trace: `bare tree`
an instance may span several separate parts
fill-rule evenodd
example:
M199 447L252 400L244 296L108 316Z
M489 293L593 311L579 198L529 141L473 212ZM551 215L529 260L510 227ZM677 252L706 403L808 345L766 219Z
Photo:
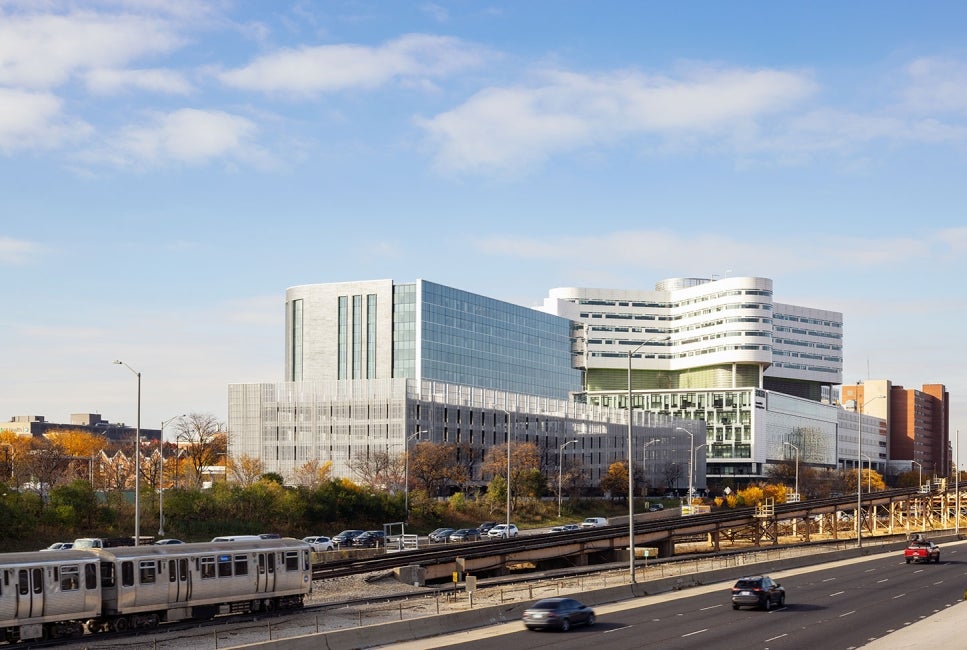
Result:
M384 490L388 489L390 467L392 466L392 456L387 450L370 449L356 455L348 462L349 466L357 478L360 484L377 489Z
M189 481L196 487L201 486L206 468L217 465L219 460L224 458L227 451L228 435L224 430L224 426L211 414L193 413L181 418L176 422L177 438L179 445L179 454L188 464Z

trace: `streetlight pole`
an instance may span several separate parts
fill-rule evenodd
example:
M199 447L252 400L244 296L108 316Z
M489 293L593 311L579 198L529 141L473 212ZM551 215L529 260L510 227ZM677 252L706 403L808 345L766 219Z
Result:
M579 442L575 439L566 442L560 446L559 453L559 470L558 493L558 517L561 518L562 504L562 483L563 471L562 473L563 465L563 452L564 448L571 444Z
M872 462L871 458L865 454L861 454L862 458L866 459L867 463L867 467L868 471L867 470L868 480L868 489L867 493L868 495L872 493L871 486Z
M404 483L405 503L404 518L407 522L409 510L408 505L408 496L409 474L408 468L409 466L409 455L408 451L409 441L415 437L419 437L421 433L426 432L422 430L418 430L406 438L404 445L405 449L404 453L405 461Z
M791 447L795 450L796 454L795 469L795 487L796 501L799 502L799 491L798 486L799 472L799 468L800 448L792 443L783 440L783 444Z
M159 538L164 536L164 508L163 504L164 488L163 482L164 476L164 429L167 424L180 417L185 417L185 413L162 421L160 432L160 445L159 443L160 457L159 486L159 527L158 532Z
M691 501L693 480L694 450L694 434L690 431L682 427L675 427L676 430L682 431L688 434L690 438L690 457L689 468L688 491L687 497L689 506L691 505Z
M959 444L959 428L955 433L954 455L955 459L954 465L955 471L955 506L956 510L955 529L955 534L959 536L960 520L961 514L960 505L959 482L959 454L958 450Z
M504 413L507 417L506 421L507 425L506 452L507 457L506 500L506 527L505 534L507 539L510 539L511 507L511 438L511 417L510 412L494 405L494 408Z
M918 491L922 489L922 465L919 461L911 460L911 464L916 464L918 467Z
M653 444L657 443L662 440L658 438L656 438L644 444L642 450L643 450L642 465L643 483L646 483L646 451L647 447ZM643 484L643 496L646 496L646 490Z
M140 540L140 429L141 407L141 373L135 370L121 360L114 360L113 364L122 365L128 369L137 376L137 419L134 454L135 456L135 492L134 496L135 518L135 528L134 545L138 547Z
M854 403L857 409L857 431L858 435L857 448L857 506L855 515L856 523L857 545L858 549L862 547L862 536L861 513L862 506L861 497L861 491L862 483L861 479L862 471L862 421L861 419L862 413L866 406L877 399L885 398L885 395L880 395L873 397L861 405L859 400L857 387L857 394L854 399Z
M634 527L633 472L633 452L634 448L632 418L633 411L632 406L632 356L650 342L659 340L663 341L668 340L670 336L657 336L645 340L628 352L628 428L627 432L628 440L628 495L629 517L629 567L630 581L633 585L636 581L634 568L635 556Z

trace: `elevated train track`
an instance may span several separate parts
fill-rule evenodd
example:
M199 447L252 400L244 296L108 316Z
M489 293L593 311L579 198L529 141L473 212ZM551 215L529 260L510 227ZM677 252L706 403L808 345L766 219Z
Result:
M387 553L374 558L335 560L316 565L312 574L315 580L362 573L393 570L408 566L419 566L426 581L446 580L456 570L477 575L499 575L512 572L514 567L553 568L610 563L628 558L628 526L626 517L612 519L612 525L575 532L524 536L515 539L479 542ZM809 542L819 534L825 539L845 539L855 537L856 497L845 496L776 505L770 508L738 508L708 513L635 521L634 532L636 548L651 547L658 549L658 558L674 557L676 544L697 539L708 540L712 552L719 552L723 542L756 546L778 543L794 527L799 541ZM943 487L925 494L916 488L893 489L862 495L862 535L906 533L950 527L956 515L955 494Z

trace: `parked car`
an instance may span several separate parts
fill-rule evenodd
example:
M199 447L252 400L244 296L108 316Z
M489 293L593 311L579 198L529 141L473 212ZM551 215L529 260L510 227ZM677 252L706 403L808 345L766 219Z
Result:
M907 564L911 562L928 562L940 563L940 547L932 542L921 539L916 539L909 542L904 551L904 557Z
M385 533L381 530L369 530L353 538L352 543L352 547L371 548L377 548L385 545Z
M731 598L733 609L738 609L742 606L749 606L762 607L767 610L771 610L774 604L782 608L785 604L785 589L766 575L740 578L731 589Z
M331 538L334 545L339 548L342 548L351 546L352 540L356 537L364 533L365 531L357 529L349 529L341 532Z
M474 528L466 528L462 529L459 529L450 534L448 541L456 543L462 542L479 541L482 539L480 531Z
M649 512L653 512L662 511L664 508L663 504L659 503L653 503L655 504L650 504L648 508Z
M331 538L327 536L308 536L301 539L307 543L308 543L314 552L318 553L334 550L334 544Z
M172 538L165 538L163 539L159 539L154 542L155 545L165 545L182 544L186 543L181 540Z
M498 524L488 531L488 537L493 538L513 538L518 536L519 532L517 526L514 524L506 525L508 524Z
M558 597L541 599L523 611L522 622L528 630L543 629L558 629L562 631L567 631L574 625L585 624L589 626L594 625L596 617L593 609L572 598Z
M438 528L428 534L428 539L430 543L444 543L448 541L449 537L456 530L453 528L448 528L444 527L442 528Z
M486 535L493 527L497 525L497 522L493 521L486 521L481 523L481 524L477 526L477 530L479 530L482 535Z
M72 549L73 543L71 542L55 542L49 546L39 550L42 551L67 550Z
M602 527L607 525L607 519L603 517L589 517L580 523L580 528L589 528Z
M548 532L553 533L572 532L581 530L581 525L572 523L552 527Z

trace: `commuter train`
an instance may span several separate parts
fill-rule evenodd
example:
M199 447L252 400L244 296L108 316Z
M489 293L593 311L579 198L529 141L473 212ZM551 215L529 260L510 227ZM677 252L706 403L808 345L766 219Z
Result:
M89 633L156 627L159 623L191 619L207 619L219 614L265 611L301 607L305 596L311 592L311 546L297 539L285 539L122 547L96 549L0 554L0 639L12 643L37 639L76 637Z

